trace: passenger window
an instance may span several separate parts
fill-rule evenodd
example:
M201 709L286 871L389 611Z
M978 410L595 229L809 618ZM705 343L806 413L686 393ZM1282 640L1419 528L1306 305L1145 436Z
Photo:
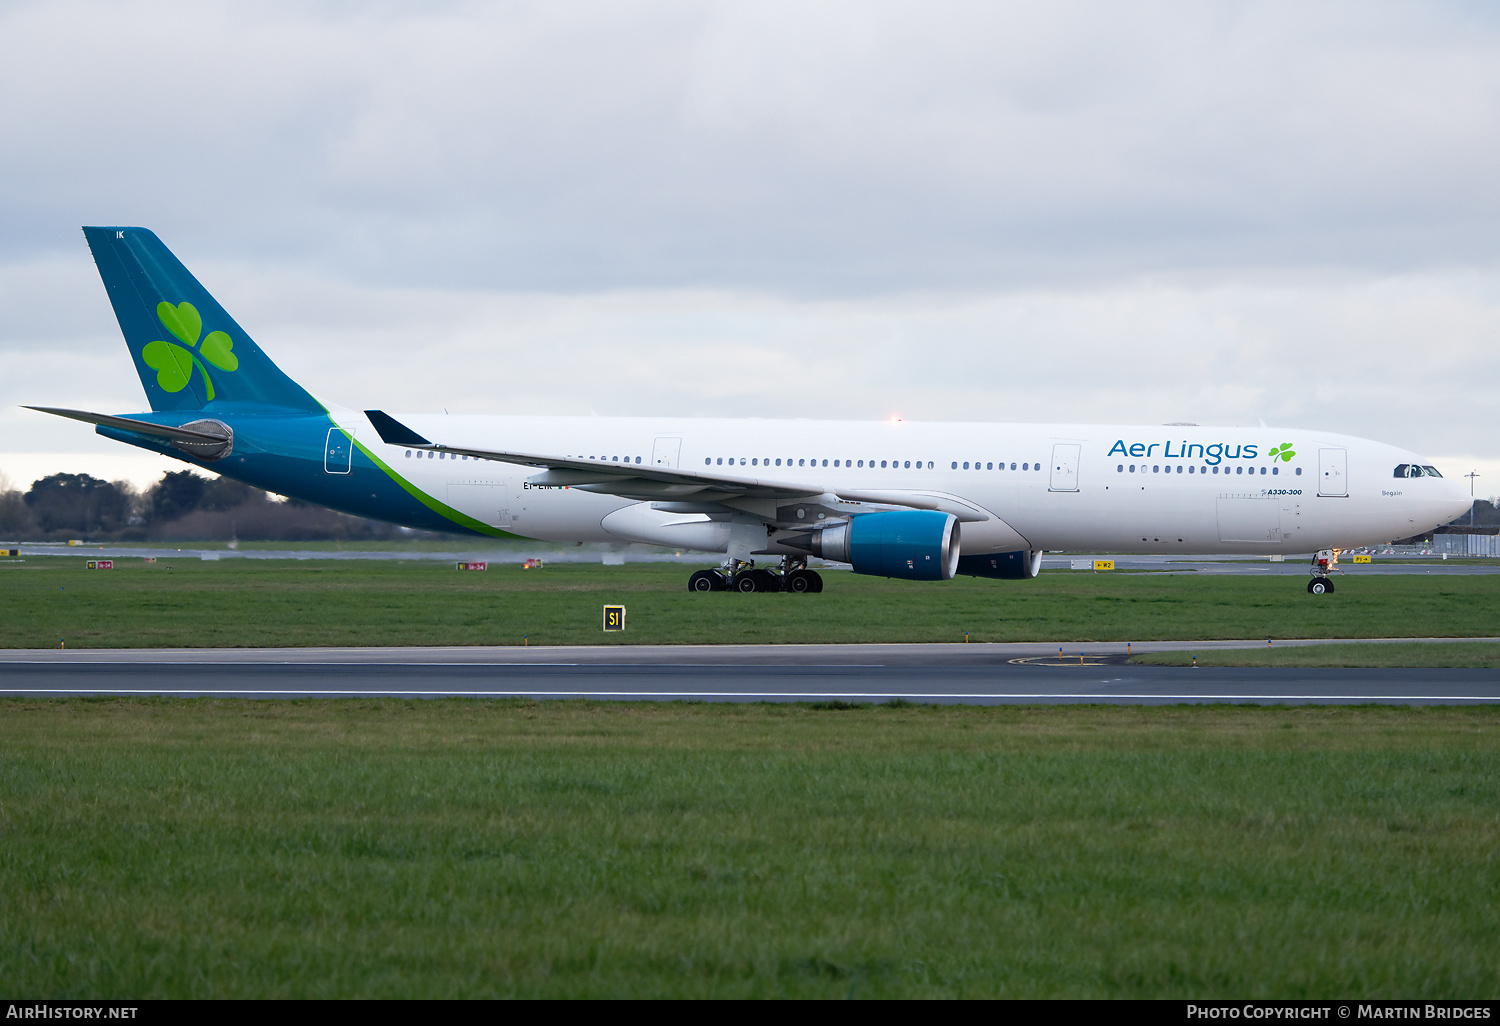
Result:
M1160 469L1159 465L1153 465L1152 470L1153 473L1159 473Z
M991 462L986 464L986 469L989 470L993 470L993 463Z
M1129 468L1129 473L1136 473L1136 466L1132 464Z
M1117 473L1124 473L1124 465L1117 465Z
M966 460L962 465L963 469L968 470L969 468L969 464Z
M1176 468L1176 473L1181 474L1184 468L1179 464Z
M1021 468L1023 471L1029 469L1029 463L1023 463Z
M1016 470L1016 465L1013 461L1010 465L1009 469L1013 471Z
M1243 467L1237 467L1236 469L1236 473L1239 474L1243 474L1244 470Z
M406 450L405 455L406 458L411 458L412 453L411 450Z
M884 461L881 461L881 467L882 469L886 468L887 465L887 461L882 460Z
M859 460L857 465L859 466L857 467L863 468L864 466L864 462L863 460Z
M1190 474L1193 474L1197 471L1195 466L1189 466L1186 471Z
M909 469L911 465L910 461L905 462L905 468Z
M1267 472L1267 468L1263 466L1259 470L1259 475L1264 476Z
M1272 475L1275 476L1279 475L1279 468L1272 466L1271 471Z
M954 470L958 469L957 461L953 461L950 465L950 469L954 469Z

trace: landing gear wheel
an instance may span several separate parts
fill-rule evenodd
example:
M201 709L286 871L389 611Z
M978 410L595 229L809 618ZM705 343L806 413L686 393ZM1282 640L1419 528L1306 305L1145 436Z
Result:
M739 572L732 578L729 586L732 590L743 593L751 593L763 590L758 579L753 571Z
M1334 586L1332 581L1326 578L1315 578L1309 582L1307 589L1310 594L1316 595L1329 594L1334 592Z
M703 592L725 590L726 585L721 575L711 570L700 570L691 576L688 583L688 591L693 592Z
M822 592L822 581L820 575L813 571L805 569L798 569L785 576L786 584L786 590L796 594Z

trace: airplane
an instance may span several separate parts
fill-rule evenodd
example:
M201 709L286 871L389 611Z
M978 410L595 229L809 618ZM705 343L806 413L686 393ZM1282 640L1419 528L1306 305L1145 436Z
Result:
M358 411L317 397L283 373L158 238L144 227L98 226L83 229L152 410L119 416L52 407L29 408L93 424L99 434L277 493L356 515L421 529L554 542L637 542L724 555L720 564L691 574L690 591L822 591L809 557L850 565L855 573L932 582L964 575L1001 579L1035 579L1045 550L1284 555L1390 542L1451 521L1471 506L1461 487L1413 452L1383 443L1315 430L1197 426L874 422L656 417L479 416ZM1314 558L1310 593L1332 592L1326 554Z

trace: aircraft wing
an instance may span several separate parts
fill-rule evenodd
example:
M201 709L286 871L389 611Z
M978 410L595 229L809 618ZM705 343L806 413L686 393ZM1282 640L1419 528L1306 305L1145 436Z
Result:
M365 412L385 443L540 468L543 472L527 480L538 486L564 486L640 500L691 500L698 503L741 499L774 500L823 495L825 488L755 477L631 464L512 450L480 448L432 442L379 410Z
M951 493L898 489L841 488L834 489L838 497L847 502L879 504L889 508L904 508L945 512L950 513L963 523L982 522L993 519L992 515L982 507Z

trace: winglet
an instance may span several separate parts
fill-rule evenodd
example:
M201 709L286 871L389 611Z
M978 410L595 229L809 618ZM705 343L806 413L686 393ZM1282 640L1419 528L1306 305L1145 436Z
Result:
M385 444L412 446L431 446L431 442L380 410L366 410L366 415Z

